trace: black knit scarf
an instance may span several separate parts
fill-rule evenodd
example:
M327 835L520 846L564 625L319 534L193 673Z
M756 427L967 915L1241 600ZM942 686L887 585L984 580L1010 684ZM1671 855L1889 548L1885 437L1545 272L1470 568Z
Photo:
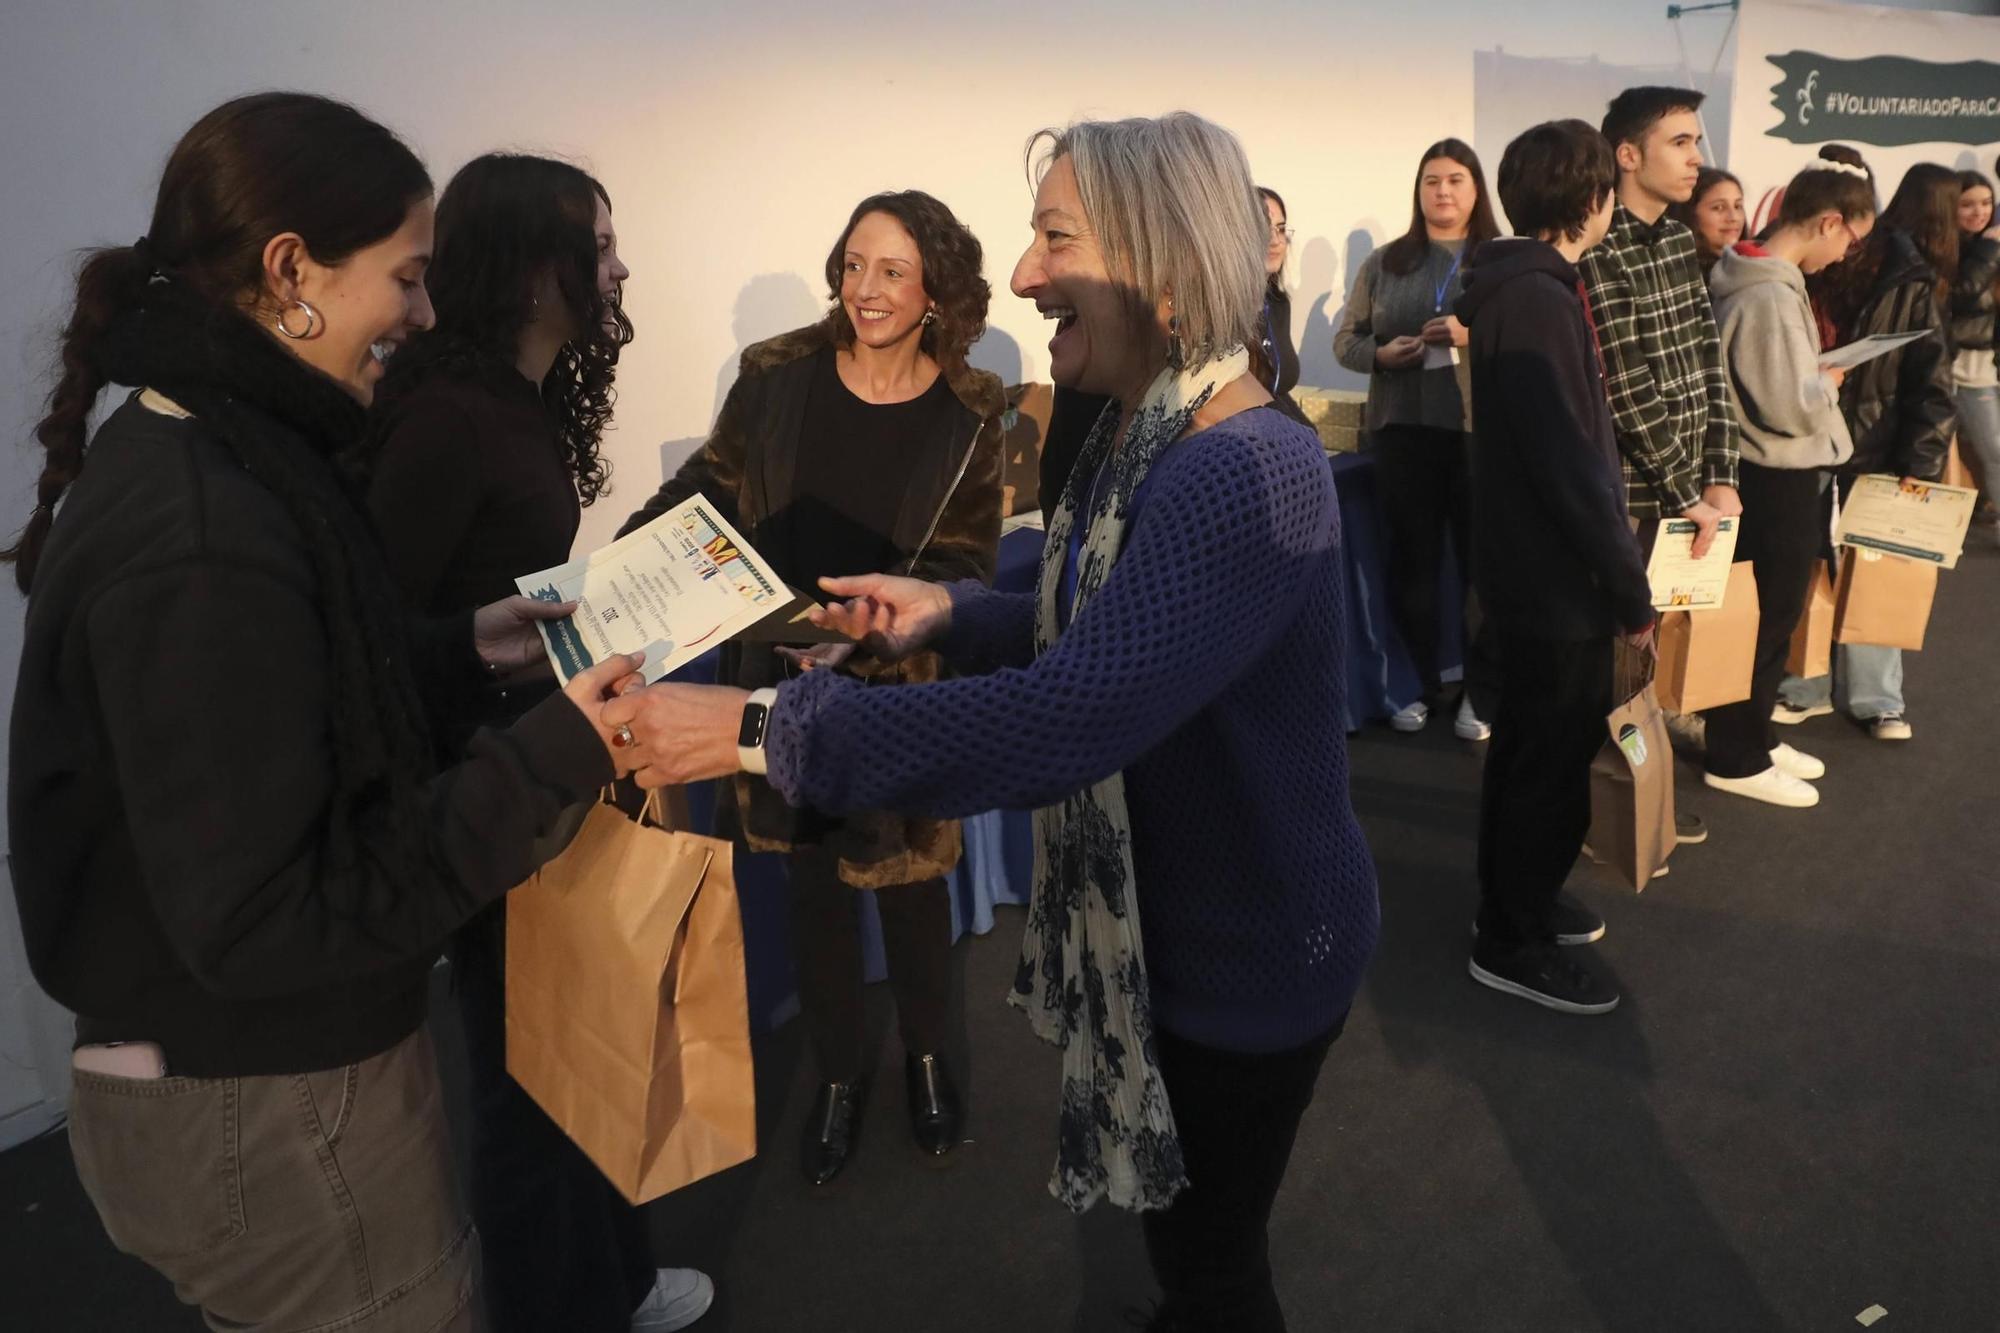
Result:
M341 470L365 429L365 409L332 379L303 363L239 312L198 302L171 284L155 282L138 308L113 325L99 347L98 367L111 382L154 389L186 409L293 517L317 578L329 662L330 700L329 734L337 769L326 851L331 869L349 869L365 855L392 858L390 883L409 884L425 858L418 789L432 771L424 707L410 668L402 606L362 500L361 479ZM362 820L378 826L364 833Z

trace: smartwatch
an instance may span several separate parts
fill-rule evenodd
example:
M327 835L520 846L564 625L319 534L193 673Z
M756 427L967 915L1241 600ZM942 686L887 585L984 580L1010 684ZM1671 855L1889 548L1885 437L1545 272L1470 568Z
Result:
M777 691L773 688L763 688L752 692L744 708L737 741L739 763L743 771L759 775L767 773L767 757L765 747L770 709L777 699Z

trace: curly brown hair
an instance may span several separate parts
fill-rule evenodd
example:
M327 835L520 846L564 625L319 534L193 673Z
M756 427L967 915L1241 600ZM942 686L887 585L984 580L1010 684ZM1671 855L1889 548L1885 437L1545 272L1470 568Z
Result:
M837 347L851 349L856 334L840 297L847 241L862 218L876 212L895 218L917 243L923 289L937 309L938 320L922 328L920 348L943 368L954 371L964 368L969 347L984 333L992 289L982 275L983 251L978 240L941 201L922 191L910 190L874 194L858 204L827 255L825 274L833 307L826 319Z

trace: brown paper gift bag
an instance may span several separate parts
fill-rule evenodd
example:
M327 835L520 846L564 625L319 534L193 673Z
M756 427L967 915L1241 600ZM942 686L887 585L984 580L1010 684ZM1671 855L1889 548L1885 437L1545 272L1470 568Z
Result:
M742 933L728 842L658 826L663 806L654 792L637 821L609 802L593 805L568 847L507 898L506 1029L508 1071L629 1200L637 1205L751 1158L755 1151L755 1104Z
M1834 589L1824 561L1818 561L1816 566L1808 599L1793 633L1786 668L1788 675L1810 679L1830 673L1836 604Z
M1936 591L1939 568L1933 563L1914 560L1866 548L1844 547L1837 601L1836 638L1839 643L1887 646L1915 651L1922 649Z
M1590 772L1591 822L1587 845L1631 887L1642 892L1676 846L1673 757L1663 712L1656 698L1653 681L1656 665L1650 652L1634 649L1621 640L1614 652L1615 696L1622 701L1606 718L1609 740L1592 763Z
M1746 561L1732 564L1722 607L1698 612L1669 612L1660 617L1658 673L1655 682L1656 696L1663 707L1681 713L1692 713L1749 699L1759 616L1759 605L1752 564Z
M1955 438L1949 447L1945 469L1940 479L1942 485L1978 490L1978 481L1965 462L1958 442Z

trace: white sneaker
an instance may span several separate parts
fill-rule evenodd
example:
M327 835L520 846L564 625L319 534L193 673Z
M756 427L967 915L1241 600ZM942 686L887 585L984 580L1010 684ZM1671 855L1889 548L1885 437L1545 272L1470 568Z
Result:
M1454 733L1460 739L1470 741L1482 741L1490 739L1492 727L1474 712L1470 699L1462 697L1454 724Z
M1775 767L1792 777L1807 781L1817 780L1824 777L1826 770L1824 762L1815 757L1797 750L1788 744L1781 742L1769 753Z
M692 1325L706 1313L714 1299L714 1285L707 1275L695 1269L662 1268L658 1270L653 1288L633 1315L630 1326L634 1333L672 1333Z
M1393 714L1388 720L1389 727L1400 733L1414 733L1423 730L1427 722L1429 714L1427 705L1420 701L1411 704Z
M1774 707L1771 720L1778 725L1798 725L1811 718L1833 714L1834 708L1830 702L1823 702L1801 706L1796 706L1781 700Z
M1871 736L1875 739L1886 741L1899 741L1911 739L1913 733L1910 725L1900 712L1883 713L1869 722Z
M1704 782L1711 788L1779 806L1794 808L1810 808L1819 802L1819 792L1807 782L1786 772L1775 764L1757 775L1743 778L1724 778L1711 773L1704 773Z

